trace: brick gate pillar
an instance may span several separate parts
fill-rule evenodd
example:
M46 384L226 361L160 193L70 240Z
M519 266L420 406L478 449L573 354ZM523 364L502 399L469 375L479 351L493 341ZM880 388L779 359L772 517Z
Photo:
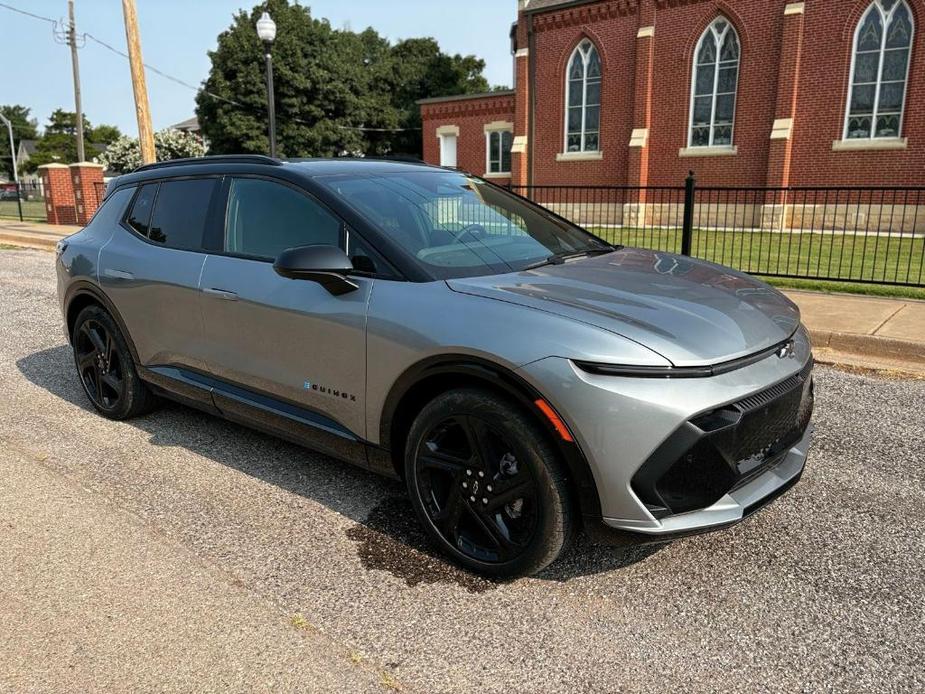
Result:
M770 136L771 140L769 148L766 182L769 187L784 187L789 186L792 149L792 139L799 85L804 19L804 2L792 2L785 6L777 90L775 117Z
M70 173L76 209L76 224L86 225L101 203L103 195L103 172L104 168L102 165L89 162L81 162L70 165Z
M44 185L46 216L48 224L76 224L77 220L75 208L75 200L69 166L62 164L52 163L37 167Z

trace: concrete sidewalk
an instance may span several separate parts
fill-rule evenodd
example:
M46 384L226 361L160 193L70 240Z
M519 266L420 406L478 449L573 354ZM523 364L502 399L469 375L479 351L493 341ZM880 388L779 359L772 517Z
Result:
M272 602L246 588L240 579L205 561L180 544L81 485L45 466L46 456L21 449L0 437L0 606L0 691L240 691L375 692L402 687L382 669L322 635L309 621L313 616L289 615Z
M83 227L70 225L53 225L26 221L22 222L12 219L0 218L0 245L6 244L11 245L42 250L53 250L58 240L81 229Z
M803 291L785 290L786 294L800 307L804 321L811 333L817 358L820 362L884 369L894 369L925 374L925 301Z
M853 365L864 367L908 371L925 374L925 301L791 290L785 290L786 294L800 306L804 322L811 331L819 362ZM78 230L78 226L60 226L0 219L0 243L52 251L59 239Z

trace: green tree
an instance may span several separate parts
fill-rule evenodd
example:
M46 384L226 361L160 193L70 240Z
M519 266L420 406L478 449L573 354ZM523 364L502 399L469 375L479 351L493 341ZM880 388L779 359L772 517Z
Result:
M71 164L77 161L76 128L76 114L59 108L52 113L41 137L38 141L35 154L31 157L26 167L29 171L33 171L40 165L51 163ZM94 151L91 146L95 143L107 145L120 136L119 128L109 125L101 125L94 128L84 114L83 119L83 127L85 138L85 155L87 159L93 159Z
M179 158L198 157L205 155L206 149L201 139L198 135L171 129L165 129L154 134L155 153L157 161L162 161ZM114 173L125 173L133 170L142 164L141 152L138 139L127 136L121 136L110 144L95 160L101 164Z
M32 140L37 139L37 121L31 117L31 109L21 105L0 105L0 111L11 123L13 131L14 146L18 150L20 140ZM9 142L9 135L4 124L0 129L0 174L12 179L12 161ZM15 156L15 152L11 154Z
M392 49L390 55L391 79L387 82L392 106L398 113L398 126L405 131L387 135L390 149L396 152L420 154L422 147L420 108L416 103L419 99L464 94L488 92L490 87L483 75L485 64L483 60L471 55L463 56L458 54L451 56L441 52L438 43L432 38L418 38L400 41Z
M218 48L210 54L212 68L197 98L197 116L213 153L265 153L268 149L265 76L262 48L254 27L262 11L269 11L278 27L273 52L278 147L283 156L335 156L345 154L421 153L420 112L414 101L424 97L487 91L488 85L483 76L484 62L473 56L445 56L434 39L412 39L393 45L371 28L359 33L332 29L327 21L312 18L309 9L283 0L269 0L248 12L237 13L230 28L218 37Z
M92 128L87 135L88 141L94 144L108 145L118 139L122 136L121 132L118 127L113 125L102 124Z

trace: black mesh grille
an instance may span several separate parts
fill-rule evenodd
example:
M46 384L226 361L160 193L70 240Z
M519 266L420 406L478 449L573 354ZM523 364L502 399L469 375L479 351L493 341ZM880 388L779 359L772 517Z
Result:
M706 507L716 502L725 494L741 486L780 462L786 453L803 435L809 424L813 409L812 360L801 372L761 392L694 419L667 441L634 476L633 487L650 509L663 509L663 513L680 513Z

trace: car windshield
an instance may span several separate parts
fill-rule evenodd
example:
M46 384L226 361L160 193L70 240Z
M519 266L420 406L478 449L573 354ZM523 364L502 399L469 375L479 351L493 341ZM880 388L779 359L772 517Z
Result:
M376 226L409 253L434 276L441 279L487 275L520 270L551 262L562 262L565 258L611 251L612 247L604 241L526 201L484 181L455 172L436 172L424 169L419 172L402 172L386 174L329 176L317 179Z

